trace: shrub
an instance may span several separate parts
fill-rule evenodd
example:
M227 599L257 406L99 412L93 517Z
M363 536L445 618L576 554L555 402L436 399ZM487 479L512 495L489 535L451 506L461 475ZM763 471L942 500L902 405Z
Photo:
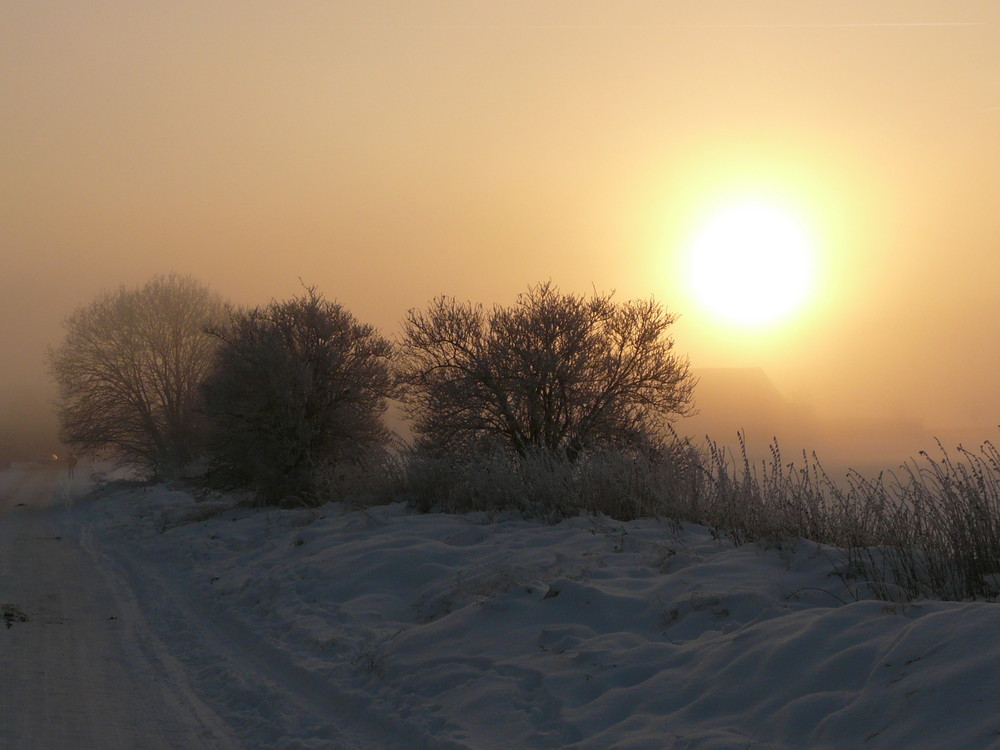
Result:
M384 448L390 435L381 420L391 388L390 344L370 326L361 324L341 306L327 301L312 288L307 288L305 296L234 313L228 325L211 329L219 343L212 370L204 385L205 412L209 422L206 483L220 489L252 488L264 503L320 503L319 485L331 486L331 478L354 472Z
M531 287L512 307L495 306L492 310L442 297L432 302L426 311L410 310L404 323L397 374L403 399L422 449L465 454L502 449L524 458L541 449L575 459L583 451L612 447L640 449L661 444L664 423L689 411L694 382L686 360L676 355L668 331L676 318L652 300L614 303L610 295L581 296L561 293L550 282Z
M620 520L629 520L645 516L683 515L701 480L695 454L686 442L679 441L671 451L652 456L641 452L618 448L610 448L585 454L574 461L548 450L533 450L524 455L512 454L501 446L479 454L443 454L415 449L405 458L400 494L412 505L423 512L434 510L452 512L514 510L529 516L554 519L578 513L605 515Z

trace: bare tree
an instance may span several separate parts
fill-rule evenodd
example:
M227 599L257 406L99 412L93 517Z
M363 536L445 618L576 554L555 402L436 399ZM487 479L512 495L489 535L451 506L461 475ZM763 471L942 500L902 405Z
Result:
M219 488L254 488L264 502L277 503L292 497L304 502L316 501L318 473L335 465L363 461L365 457L385 444L390 434L381 421L391 387L391 345L370 326L361 324L341 306L327 301L312 288L307 288L305 296L234 313L229 324L212 330L220 344L204 388L205 411L209 421L207 482Z
M74 312L66 321L67 337L49 354L50 367L59 387L60 438L77 452L106 453L157 478L175 473L195 457L199 441L197 408L200 384L209 367L215 341L203 331L206 326L224 317L226 307L220 297L191 277L174 274L156 277L142 287L106 293Z
M694 384L687 361L673 353L673 339L666 333L676 319L653 300L614 303L610 294L594 294L591 298L562 293L549 282L529 288L513 306L490 309L440 296L424 311L410 310L404 322L398 373L404 404L414 421L419 444L433 449L467 451L499 442L521 456L532 450L564 451L572 459L583 449L607 446L638 447L661 433L671 419L689 412Z

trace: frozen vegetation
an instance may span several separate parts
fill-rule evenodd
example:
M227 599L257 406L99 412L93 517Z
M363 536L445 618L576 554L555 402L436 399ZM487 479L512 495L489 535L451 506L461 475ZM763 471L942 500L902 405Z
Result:
M6 563L25 572L8 584L30 598L33 568L46 565L32 539L56 541L70 601L103 601L123 621L111 627L92 620L78 650L62 646L83 678L101 684L113 717L135 715L133 705L159 705L139 688L153 684L176 705L129 732L183 723L183 742L159 731L154 748L538 748L981 748L1000 744L1000 454L992 445L923 457L890 475L831 480L815 459L788 464L775 443L764 463L678 435L670 419L689 412L695 383L668 333L675 317L653 300L615 302L610 295L566 295L549 282L530 287L512 306L488 308L443 297L408 313L396 346L309 286L299 298L235 312L206 345L202 316L187 314L189 297L212 299L189 279L169 276L82 307L52 364L61 388L63 436L82 452L104 452L141 469L158 484L104 489L82 501L67 485L59 497L74 500L43 523L2 529L26 556L4 551ZM43 676L58 670L28 608L3 600L5 622L42 655ZM393 440L381 418L391 396L400 398L415 435L412 445ZM114 698L107 670L86 668L101 660L116 663L135 704ZM193 372L172 382L163 362L188 361ZM120 634L124 657L111 658L106 644ZM163 395L162 402L133 403L135 393ZM65 732L47 744L73 744Z
M801 539L740 544L706 526L643 518L624 522L589 513L548 523L512 512L416 513L400 503L356 509L337 502L306 509L247 508L223 494L200 500L183 491L156 486L124 489L77 502L59 520L65 538L83 540L105 576L130 590L143 614L208 705L224 719L245 748L846 748L986 748L1000 743L1000 607L986 601L880 600L844 573L844 556L837 549Z

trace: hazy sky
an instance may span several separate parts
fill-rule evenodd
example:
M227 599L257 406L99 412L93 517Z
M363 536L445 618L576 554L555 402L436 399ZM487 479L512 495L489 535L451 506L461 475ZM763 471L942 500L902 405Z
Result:
M784 395L825 416L912 418L936 428L966 427L992 439L1000 418L1000 294L1000 5L990 0L771 1L349 2L6 0L0 7L0 352L0 391L44 381L44 349L60 339L62 319L101 291L172 271L192 274L238 304L295 295L301 278L392 335L405 310L442 293L475 300L508 302L529 284L550 278L566 291L615 290L621 298L654 296L682 315L675 336L695 367L763 367ZM679 267L685 239L722 195L759 189L795 205L817 239L820 282L803 312L784 325L752 333L718 324L692 298Z

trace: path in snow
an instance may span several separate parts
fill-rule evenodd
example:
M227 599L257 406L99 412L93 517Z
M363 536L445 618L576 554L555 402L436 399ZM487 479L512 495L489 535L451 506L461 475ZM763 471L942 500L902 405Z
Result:
M72 491L62 472L49 468L26 468L4 471L0 485L0 508L7 510L0 518L0 600L5 618L0 623L0 737L8 750L50 750L57 747L78 750L226 750L237 747L226 724L200 700L188 683L183 672L150 629L127 589L100 567L86 550L70 539L63 538L46 506L63 505Z

